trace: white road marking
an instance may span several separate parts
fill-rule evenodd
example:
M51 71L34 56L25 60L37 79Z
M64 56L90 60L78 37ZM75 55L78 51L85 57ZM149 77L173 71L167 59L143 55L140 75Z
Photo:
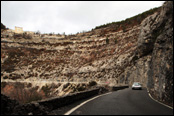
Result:
M99 97L109 94L113 93L111 92L105 94L99 95L88 100L73 108L64 114L65 115L69 115L80 107L87 103L88 102L93 100Z
M156 102L165 106L171 109L173 109L173 107L169 106L158 101L152 97L148 89L147 90L148 94L152 100L156 101Z

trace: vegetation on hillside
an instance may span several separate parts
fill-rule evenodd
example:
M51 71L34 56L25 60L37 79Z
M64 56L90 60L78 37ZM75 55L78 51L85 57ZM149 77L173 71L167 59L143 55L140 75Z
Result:
M107 27L111 27L110 26L115 28L116 31L120 26L121 26L123 30L124 30L127 25L133 26L132 25L140 24L142 21L144 19L148 16L153 14L154 13L158 11L159 8L160 10L160 7L156 7L158 8L154 8L149 10L137 15L130 18L128 18L124 20L117 22L108 23L103 25L97 26L96 25L95 29L99 29Z
M1 29L6 29L6 26L5 25L1 23Z

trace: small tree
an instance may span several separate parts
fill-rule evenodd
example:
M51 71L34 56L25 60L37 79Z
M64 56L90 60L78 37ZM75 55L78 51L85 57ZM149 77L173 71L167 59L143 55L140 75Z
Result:
M41 34L39 30L34 34L40 35Z

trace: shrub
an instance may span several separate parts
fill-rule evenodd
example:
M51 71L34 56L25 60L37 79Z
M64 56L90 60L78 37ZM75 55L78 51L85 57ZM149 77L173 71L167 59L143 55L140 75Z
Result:
M97 82L95 81L90 81L89 84L89 86L93 86L97 85Z
M39 30L34 34L38 35L42 34L41 33Z
M86 89L84 84L80 84L77 86L77 90L80 91L84 91Z
M114 41L116 45L117 43L118 42L116 38L115 37Z
M23 33L23 38L28 39L32 39L32 35L31 34Z
M42 91L43 89L43 93L44 92L46 97L49 97L50 93L50 89L52 88L48 87L47 83L46 85L41 88Z
M29 83L27 84L27 88L29 88L33 86L31 85L33 84Z
M109 44L109 40L110 39L106 38L106 44Z
M19 34L16 33L13 35L14 39L20 39L24 38L25 39L32 39L32 35L30 34L25 33L21 34L23 33L17 33Z
M23 38L23 34L16 34L16 33L13 35L14 39L19 39Z

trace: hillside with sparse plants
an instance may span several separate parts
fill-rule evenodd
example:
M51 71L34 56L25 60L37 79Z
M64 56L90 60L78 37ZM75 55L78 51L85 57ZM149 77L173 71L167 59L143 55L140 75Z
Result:
M131 85L135 81L141 82L143 86L148 88L152 95L157 99L172 106L173 106L173 102L171 93L173 93L173 35L172 33L173 29L172 24L173 26L173 7L172 2L165 2L160 8L155 8L119 22L114 22L95 27L91 31L79 33L72 35L51 34L29 33L26 32L17 34L9 29L5 29L5 27L1 22L1 93L19 101L24 103L57 96L62 96L101 86L106 87L110 86Z

